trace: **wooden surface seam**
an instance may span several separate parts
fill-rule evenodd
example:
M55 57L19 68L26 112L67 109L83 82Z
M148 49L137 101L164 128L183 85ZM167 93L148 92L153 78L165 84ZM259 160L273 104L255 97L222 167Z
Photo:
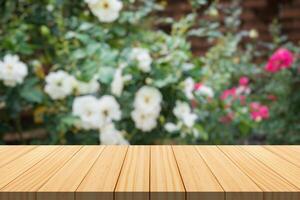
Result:
M89 146L76 145L72 146L0 146L0 200L106 200L300 200L300 146L225 146L221 145L201 146L167 146Z

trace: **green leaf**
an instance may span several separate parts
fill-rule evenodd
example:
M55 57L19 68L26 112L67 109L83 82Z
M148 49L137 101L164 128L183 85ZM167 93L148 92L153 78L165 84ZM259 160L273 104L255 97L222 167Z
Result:
M108 84L112 81L115 70L111 67L101 67L99 70L99 80L103 83Z
M26 80L22 88L21 89L20 96L24 99L30 102L37 103L41 103L43 99L43 93L39 87L37 86L38 84L38 79L36 78L33 78Z
M43 99L43 94L39 89L33 88L29 89L31 88L27 88L21 91L21 97L30 102L37 103L41 103Z
M167 77L163 79L157 80L154 81L153 85L159 88L161 88L173 83L176 83L178 79L176 76L172 75L168 75Z

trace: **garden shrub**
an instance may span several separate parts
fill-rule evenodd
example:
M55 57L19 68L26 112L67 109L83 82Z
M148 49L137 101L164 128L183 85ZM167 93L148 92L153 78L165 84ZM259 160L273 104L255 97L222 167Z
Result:
M163 5L153 0L87 0L83 1L59 0L1 1L0 35L0 134L16 132L22 135L23 131L34 130L38 128L46 130L47 138L30 140L30 143L47 144L196 144L204 143L213 144L224 144L262 142L273 143L298 143L300 139L300 107L298 47L280 35L277 26L270 27L275 40L271 44L259 40L256 30L241 30L240 23L241 10L237 1L227 7L202 0L191 1L193 11L179 20L161 17L156 12L163 12ZM197 56L192 53L190 37L198 37L206 39L211 46L204 55ZM162 25L170 27L170 30L161 30L157 28Z

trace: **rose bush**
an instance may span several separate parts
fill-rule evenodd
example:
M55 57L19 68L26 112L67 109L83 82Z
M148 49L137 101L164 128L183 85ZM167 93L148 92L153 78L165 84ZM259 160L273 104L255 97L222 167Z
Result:
M250 142L295 143L300 140L299 111L300 107L298 55L300 49L274 33L274 43L268 44L258 41L258 33L254 30L241 30L239 16L241 12L238 4L234 3L230 7L204 1L191 1L193 8L191 13L179 20L159 17L153 14L162 10L163 6L153 0L130 0L34 1L4 1L1 10L0 49L0 133L18 132L22 136L23 130L46 129L47 138L32 140L31 143L70 144L165 144L170 143L183 144L206 143L246 143ZM191 37L205 38L211 46L203 56L193 56L190 41ZM171 31L163 31L156 28L161 25L169 26ZM198 20L199 9L206 10L199 15L206 15Z

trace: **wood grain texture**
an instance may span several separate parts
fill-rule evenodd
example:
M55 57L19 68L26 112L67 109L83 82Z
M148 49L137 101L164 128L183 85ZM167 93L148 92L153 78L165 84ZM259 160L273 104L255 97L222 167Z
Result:
M80 185L76 191L76 200L107 200L113 200L114 189L115 189L122 167L128 147L126 146L107 146L102 153L99 158L83 180Z
M219 148L247 175L263 190L264 194L264 200L270 200L274 199L279 200L295 200L300 199L300 195L297 191L297 188L288 182L283 178L256 159L248 153L242 150L241 147L235 146L220 146Z
M187 194L187 200L196 200L200 199L205 200L224 200L225 196L224 191L213 174L212 173L209 168L193 146L173 146L174 154L178 164L179 170L180 171Z
M205 161L221 185L224 190L226 194L226 200L237 200L235 199L244 200L263 200L262 190L245 174L241 170L222 152L215 146L197 146L196 148L201 156Z
M58 146L40 146L21 156L0 168L0 190L16 178L25 172L43 159L50 154L55 150L59 148Z
M265 148L279 156L288 161L296 165L296 166L300 167L300 148L296 148L295 146L283 146L277 145L275 146L264 146L264 148Z
M300 168L282 158L260 146L243 146L241 149L250 153L258 160L263 163L282 177L283 177L289 182L295 186L299 189L300 189Z
M37 200L74 200L74 193L90 169L97 159L104 148L103 146L83 146L77 154L73 157L53 176L38 190L37 195Z
M299 164L300 146L84 146L0 146L0 200L111 200L237 200L300 200L300 168Z
M131 146L128 150L118 182L115 191L115 200L149 200L150 176L150 146Z
M48 156L18 177L3 188L1 190L0 195L0 199L13 199L32 200L36 200L36 191L48 180L81 148L80 146L67 146L65 147L61 147L53 151L53 153Z
M0 167L1 167L12 161L33 149L37 147L38 146L5 146L1 146L0 151Z
M151 146L151 155L150 178L150 200L185 200L185 189L183 184L181 178L173 152L171 146Z

